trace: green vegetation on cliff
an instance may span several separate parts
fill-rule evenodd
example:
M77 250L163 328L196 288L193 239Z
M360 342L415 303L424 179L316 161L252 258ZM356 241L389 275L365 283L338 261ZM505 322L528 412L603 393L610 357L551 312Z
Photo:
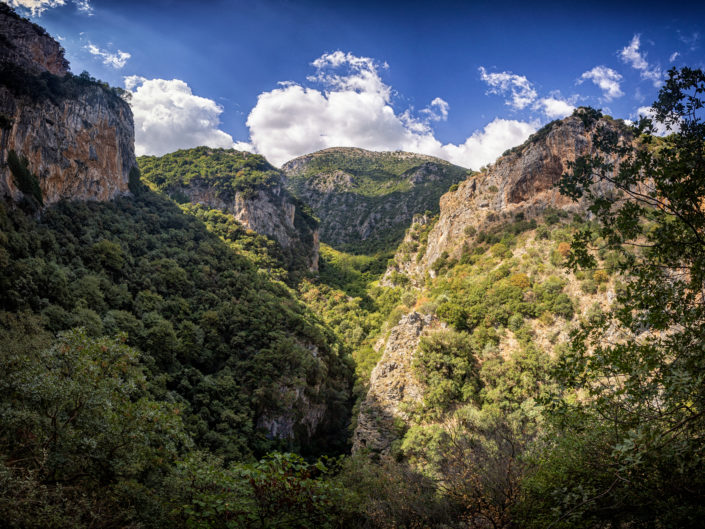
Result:
M250 192L262 187L275 186L281 182L281 173L268 163L264 157L257 155L232 149L220 149L205 147L199 147L191 149L183 149L161 156L141 156L138 162L143 178L157 189L166 193L179 202L184 202L189 199L183 195L183 188L200 186L214 190L217 197L224 201L232 201L236 192Z
M649 122L640 124L638 142L622 141L614 128L600 128L597 110L581 109L576 114L604 151L621 159L618 172L601 157L580 157L561 181L564 193L586 200L590 216L550 208L546 202L529 206L498 204L490 215L452 233L453 242L439 249L433 225L442 226L448 215L435 216L439 195L467 176L466 170L423 156L333 148L287 163L291 187L318 212L330 238L322 245L319 273L295 270L279 244L240 225L230 213L189 202L184 189L200 188L221 200L278 186L283 175L258 156L219 149L199 148L140 160L152 190L143 187L137 170L130 172L130 195L111 202L62 202L39 211L36 180L16 154L8 158L16 181L38 204L0 202L0 520L9 528L260 529L455 529L518 528L661 529L701 527L705 511L705 337L705 213L705 127L702 122L703 72L673 71L655 107L659 119L678 127L676 135L655 141ZM366 436L354 455L346 455L359 406L360 425L392 438L382 451ZM378 281L412 214L418 214L397 254L394 271ZM397 372L409 368L379 392L366 392L382 373ZM526 145L547 140L556 122L533 136ZM316 223L308 214L299 213L298 222Z
M227 458L242 457L278 446L276 439L268 440L260 428L269 421L299 422L307 404L325 403L332 422L312 430L313 437L323 439L344 427L349 375L348 363L337 340L288 288L257 269L273 264L265 258L256 265L246 254L269 246L269 241L250 232L228 230L229 245L210 233L199 220L182 212L176 205L148 191L133 199L126 198L110 203L62 203L46 211L39 223L15 208L3 206L0 211L0 256L3 272L0 282L0 309L16 313L28 311L41 317L44 327L52 333L80 326L92 337L127 332L126 343L141 350L154 393L177 403L183 410L184 420L199 446ZM309 436L304 432L292 432L285 444L292 447ZM217 225L212 213L206 220Z
M284 164L283 169L288 178L287 186L296 197L310 205L315 215L321 219L321 240L337 249L359 254L392 253L401 240L414 215L425 211L438 212L440 196L468 176L469 171L434 157L402 152L374 152L351 148L331 148L301 157Z
M319 223L310 213L310 209L291 195L283 186L283 175L261 156L233 150L198 147L159 156L143 156L138 159L143 181L149 186L183 205L183 210L196 215L202 220L209 219L219 226L215 233L223 237L225 229L244 232L245 228L234 217L253 230L274 240L276 248L270 245L269 250L256 257L256 252L250 252L249 257L259 260L266 255L275 255L280 267L288 269L293 278L298 278L316 267L316 231ZM280 272L276 276L287 280L287 275ZM220 212L206 213L209 208Z

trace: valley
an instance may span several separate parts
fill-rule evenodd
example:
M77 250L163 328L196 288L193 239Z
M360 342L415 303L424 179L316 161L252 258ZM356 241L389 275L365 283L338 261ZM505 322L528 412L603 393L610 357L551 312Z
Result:
M230 148L200 146L157 155L135 156L135 129L128 95L86 74L72 75L58 42L4 3L0 5L0 471L0 518L8 528L428 528L449 529L698 527L704 514L703 327L705 137L699 111L705 79L702 70L674 70L656 105L658 119L680 123L669 137L655 136L651 122L631 124L586 106L547 124L478 172L423 154L335 146L294 158L277 168L261 155Z

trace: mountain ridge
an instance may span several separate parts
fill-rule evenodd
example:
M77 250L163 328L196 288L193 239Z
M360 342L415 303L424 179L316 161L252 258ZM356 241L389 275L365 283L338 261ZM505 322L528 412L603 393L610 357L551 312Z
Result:
M282 168L287 177L287 188L298 198L309 205L317 217L321 219L321 240L337 249L368 253L391 251L401 239L404 231L415 213L422 213L427 210L438 211L438 199L443 192L466 177L468 170L431 156L399 151L371 151L357 148L335 147L301 156L284 164Z

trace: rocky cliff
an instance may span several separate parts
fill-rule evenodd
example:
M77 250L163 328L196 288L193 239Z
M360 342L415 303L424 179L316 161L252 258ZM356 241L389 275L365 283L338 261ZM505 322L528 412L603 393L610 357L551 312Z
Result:
M580 156L596 153L588 132L595 126L606 126L619 134L624 133L624 127L617 121L605 118L595 122L579 111L573 116L551 123L532 136L523 144L506 153L484 172L472 176L458 185L457 190L444 194L440 200L440 215L435 222L427 216L416 218L395 258L395 264L390 267L385 275L387 284L394 272L403 273L418 285L427 273L434 274L432 266L445 252L451 256L458 254L465 242L472 238L471 234L506 221L519 213L528 218L535 217L550 208L578 211L582 208L558 192L556 185L562 174L568 170L568 164ZM419 234L423 234L423 240L419 242Z
M4 4L0 4L0 145L0 195L17 199L30 195L46 205L65 198L97 200L108 200L128 191L129 173L136 164L134 153L134 130L132 114L128 104L114 90L85 76L75 77L67 71L68 65L61 48L43 29L18 16ZM38 186L39 191L30 194L27 189Z
M423 335L446 326L431 315L424 315L417 312L411 312L401 318L398 324L392 328L384 344L378 344L385 349L380 360L372 371L368 392L361 405L353 438L353 451L366 450L388 456L393 441L398 438L396 421L406 421L408 417L405 407L419 402L423 395L423 390L412 373L412 362L420 340Z
M354 450L366 450L386 456L393 452L393 442L403 437L405 428L417 424L419 419L406 412L423 400L428 389L416 379L412 367L414 357L419 354L420 336L447 325L461 332L472 348L478 366L487 366L487 375L480 373L488 395L494 395L492 365L522 364L524 356L544 355L544 361L552 356L557 345L568 340L569 329L578 319L605 309L614 297L614 286L605 272L594 277L587 273L576 275L565 269L560 245L570 238L572 213L586 214L586 210L560 194L555 185L571 161L582 155L595 152L589 133L597 125L622 133L625 129L619 122L577 114L545 127L522 145L508 152L485 172L472 176L441 198L439 216L417 214L384 278L386 285L402 285L417 298L416 308L427 316L411 311L391 330L381 359L372 372L366 397L361 406L354 436ZM448 413L468 402L459 400L450 404ZM437 409L440 424L447 419ZM482 232L495 238L479 237Z
M0 62L14 64L28 72L36 74L47 72L61 77L68 73L69 64L64 55L64 51L58 43L46 33L43 28L15 14L10 7L5 4L0 4Z
M438 198L453 185L467 177L467 170L430 156L403 152L373 152L355 148L330 148L291 160L281 167L288 177L287 186L295 196L310 205L315 215L321 219L321 241L339 249L370 252L393 249L399 243L414 214L429 210L438 212Z
M249 153L232 150L199 147L194 149L181 150L160 157L150 156L140 157L139 163L144 179L176 200L200 204L229 213L247 228L277 241L287 256L290 265L303 267L316 272L318 267L319 238L317 221L306 212L306 208L285 189L282 173L269 164L263 157Z

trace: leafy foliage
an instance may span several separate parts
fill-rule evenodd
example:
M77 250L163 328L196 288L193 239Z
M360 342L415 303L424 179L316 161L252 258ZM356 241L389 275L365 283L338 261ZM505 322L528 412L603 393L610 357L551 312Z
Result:
M215 190L215 195L225 201L232 201L236 192L250 193L258 188L278 185L281 181L281 173L268 163L262 156L230 149L218 149L206 147L198 147L191 149L183 149L161 156L144 156L137 158L140 170L144 179L179 202L184 202L188 199L183 194L183 189L189 187L202 187Z
M267 439L256 430L261 417L278 417L306 411L295 402L299 398L328 403L332 419L318 432L323 443L340 446L345 423L351 368L333 334L324 328L321 321L296 300L291 290L260 272L246 255L239 254L206 229L201 222L148 191L133 199L120 199L112 203L63 203L46 211L40 223L15 209L1 208L0 254L4 271L0 280L0 307L10 311L28 310L43 317L46 327L53 332L82 326L93 336L127 332L127 343L142 350L153 394L181 403L186 424L198 446L230 459L274 449L280 441ZM284 444L308 437L300 432ZM311 451L324 447L309 442ZM264 242L253 236L255 247ZM239 239L242 248L248 244Z
M232 465L226 468L221 462L206 455L196 453L177 465L169 479L167 491L178 525L193 528L216 529L256 529L312 527L330 528L339 526L337 522L346 506L346 492L330 478L338 465L338 460L320 460L313 464L308 463L295 454L272 454L256 463Z
M83 72L79 75L75 75L69 72L63 76L58 76L46 71L39 74L31 74L12 62L0 62L0 83L13 95L20 98L26 98L33 102L40 102L47 101L59 107L65 100L76 99L88 90L93 90L104 95L108 105L115 107L125 105L123 99L126 95L126 91L119 87L111 87L106 83L90 76L87 72Z
M20 191L25 195L34 198L39 205L43 205L43 198L41 189L37 178L28 168L28 161L25 157L20 158L14 150L9 150L7 163L13 176L14 181Z
M705 493L703 447L705 395L703 381L703 332L705 316L702 294L705 283L705 217L702 206L705 193L705 128L702 111L705 76L701 70L672 70L654 105L655 118L642 120L632 131L639 141L634 144L598 125L592 138L603 154L579 158L561 181L561 190L573 198L585 197L600 223L598 233L603 248L620 256L612 262L623 283L613 309L588 318L573 336L570 352L565 355L556 376L566 387L563 402L553 413L559 441L549 447L540 470L529 483L530 496L539 505L526 516L537 528L550 519L554 528L588 524L594 527L697 527L702 521ZM596 256L594 232L585 229L575 237L569 262L576 267L594 267ZM652 137L656 123L667 127L673 134L659 142ZM561 496L560 502L550 506L538 499ZM610 186L616 193L599 192Z
M143 370L138 363L138 352L119 341L111 339L91 339L82 331L72 331L60 336L51 348L37 351L32 348L3 349L0 358L0 453L4 454L0 468L0 510L6 523L15 528L39 520L64 526L80 526L92 517L98 517L97 523L104 524L100 511L105 508L115 519L113 523L127 523L133 515L128 489L157 481L183 447L189 447L190 441L183 428L177 405L150 400ZM7 332L19 332L19 326L16 322ZM128 501L126 506L119 506L120 497ZM103 490L100 496L92 491Z

